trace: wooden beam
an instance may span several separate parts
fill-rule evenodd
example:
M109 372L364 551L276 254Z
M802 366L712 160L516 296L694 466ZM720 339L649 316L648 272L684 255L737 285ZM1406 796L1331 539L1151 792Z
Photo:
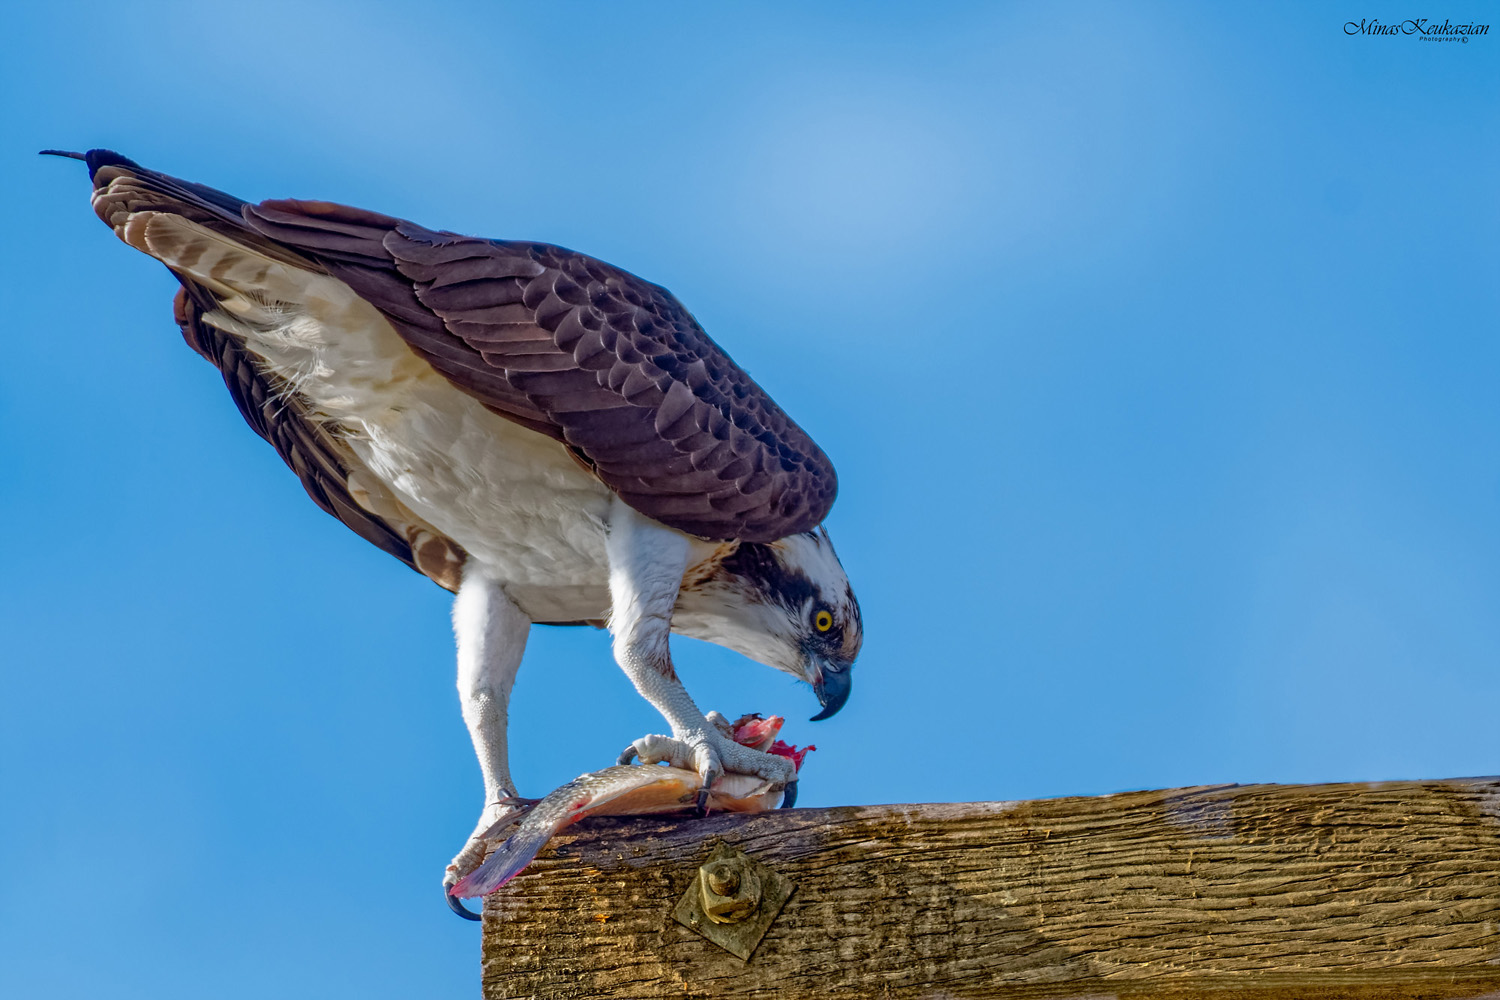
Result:
M484 998L822 997L841 998L1229 998L1263 999L1476 997L1500 991L1500 778L1366 784L1217 786L1040 801L800 809L745 817L601 819L585 822L561 834L520 878L486 901L483 932ZM792 880L797 888L748 962L735 958L673 919L673 908L719 842L739 848Z

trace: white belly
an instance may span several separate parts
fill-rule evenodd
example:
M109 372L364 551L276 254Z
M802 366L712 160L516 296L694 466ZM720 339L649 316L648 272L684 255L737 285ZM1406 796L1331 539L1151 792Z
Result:
M413 353L378 312L335 279L305 273L302 301L276 325L230 323L274 372L295 387L320 417L335 421L365 469L416 514L463 547L473 559L504 583L507 593L536 621L604 619L609 605L605 537L611 492L555 441L493 413L456 388Z

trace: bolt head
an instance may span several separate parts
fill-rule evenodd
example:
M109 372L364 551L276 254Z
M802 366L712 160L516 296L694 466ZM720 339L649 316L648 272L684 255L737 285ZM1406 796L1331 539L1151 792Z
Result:
M707 880L709 888L716 894L722 896L732 896L738 892L740 885L740 876L733 866L725 863L718 863L707 870Z

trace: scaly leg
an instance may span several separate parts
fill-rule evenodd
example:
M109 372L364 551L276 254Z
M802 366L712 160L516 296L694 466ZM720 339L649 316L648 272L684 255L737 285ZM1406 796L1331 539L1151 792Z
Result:
M611 628L615 658L639 692L661 712L672 728L672 738L649 736L637 741L627 752L638 754L648 763L665 760L694 769L704 778L704 793L725 770L759 776L782 786L795 780L795 769L790 760L741 746L705 718L675 674L669 653L670 622L689 554L688 541L685 535L645 518L617 498L612 505L606 549L610 564Z
M517 799L509 768L507 734L509 697L532 623L505 594L499 582L474 567L466 570L454 603L453 618L458 656L458 686L463 714L479 761L485 790L485 805L472 835L444 873L445 891L482 862L488 837L523 812L524 801ZM447 896L450 906L454 905L453 897Z

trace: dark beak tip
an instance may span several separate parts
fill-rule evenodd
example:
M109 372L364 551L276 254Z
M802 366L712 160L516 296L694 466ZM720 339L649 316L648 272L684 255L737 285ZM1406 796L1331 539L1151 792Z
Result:
M823 709L820 713L811 718L810 721L822 721L836 714L844 705L849 698L851 687L849 673L845 671L822 673L814 685L814 691Z

